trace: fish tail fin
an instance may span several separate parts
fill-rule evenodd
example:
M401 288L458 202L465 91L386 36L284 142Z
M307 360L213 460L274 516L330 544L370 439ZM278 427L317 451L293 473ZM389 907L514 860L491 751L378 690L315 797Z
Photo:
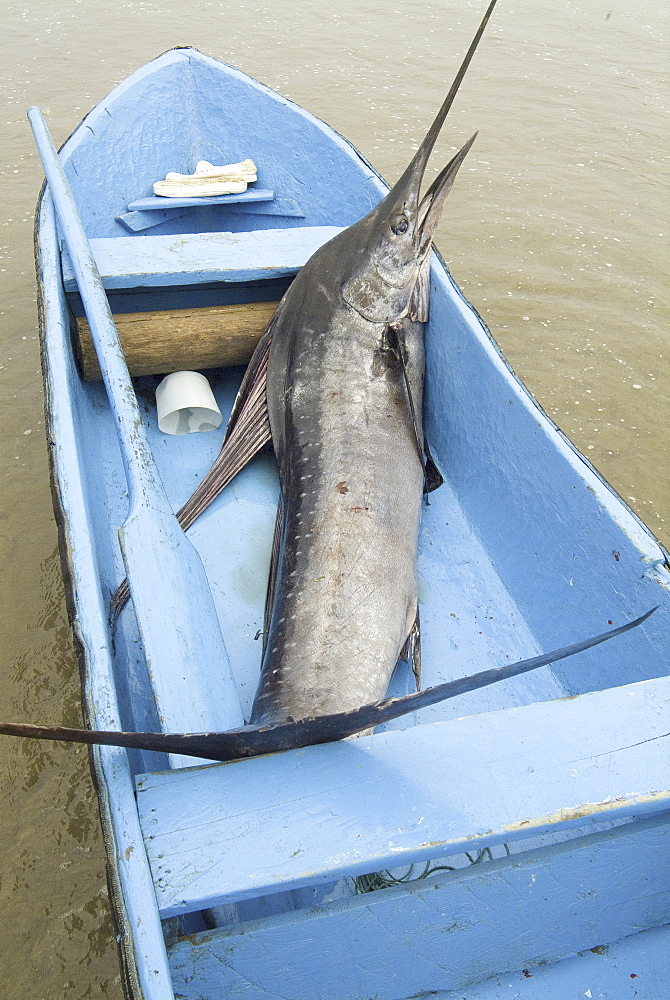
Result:
M653 608L640 617L616 628L551 652L438 685L400 698L386 700L351 711L291 722L245 727L227 732L166 734L81 730L8 723L0 723L0 734L84 743L109 745L184 754L210 760L227 761L340 740L360 733L403 715L574 655L636 628L649 618L657 608Z

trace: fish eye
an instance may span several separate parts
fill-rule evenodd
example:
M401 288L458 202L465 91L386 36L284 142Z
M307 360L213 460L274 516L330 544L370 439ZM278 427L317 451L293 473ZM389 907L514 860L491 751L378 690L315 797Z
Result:
M408 231L409 225L407 217L404 214L400 214L393 217L390 222L390 227L393 233L397 235L403 235Z

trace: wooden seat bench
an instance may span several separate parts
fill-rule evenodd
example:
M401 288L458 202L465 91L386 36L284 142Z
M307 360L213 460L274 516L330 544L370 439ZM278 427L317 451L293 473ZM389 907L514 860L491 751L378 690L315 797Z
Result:
M232 233L223 232L91 239L94 255L111 303L131 376L155 374L184 369L201 369L246 362L290 280L322 244L341 231L336 227L296 227L287 229ZM83 311L79 306L76 284L69 258L63 253L63 280L75 314L77 348L84 379L101 378ZM218 289L214 304L191 306L186 291ZM129 307L134 293L153 292L150 310L141 308L147 294L136 294L141 311ZM240 286L252 289L240 295Z
M328 982L342 982L342 997L347 999L348 969L367 970L374 995L374 961L402 941L408 987L394 983L393 997L433 988L437 967L424 959L429 952L452 969L454 986L538 960L551 961L666 921L670 873L663 857L669 824L667 780L657 791L639 785L640 774L667 774L667 751L661 738L668 726L658 708L670 698L670 678L661 678L580 696L479 715L223 765L144 775L137 780L139 814L161 914L165 917L327 881L498 846L498 860L441 872L429 880L360 896L251 924L238 935L227 929L188 936L171 949L172 968L192 968L197 954L200 975L215 977L249 966L258 997L286 974L285 995L312 997L314 962ZM506 857L503 845L529 837L545 837L545 845ZM484 950L478 925L500 913L499 932ZM327 941L351 939L347 953L329 951ZM545 836L576 829L574 840ZM603 822L620 822L603 831Z

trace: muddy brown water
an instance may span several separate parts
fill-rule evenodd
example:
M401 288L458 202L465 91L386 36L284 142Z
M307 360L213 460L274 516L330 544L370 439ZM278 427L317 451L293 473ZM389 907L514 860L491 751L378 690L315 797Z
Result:
M485 319L513 366L552 417L663 542L670 539L670 450L667 443L670 336L668 329L668 42L670 9L662 0L567 2L501 0L432 162L436 169L477 128L481 132L447 205L438 244L461 287ZM391 183L399 175L440 103L485 5L471 0L350 0L223 3L219 0L105 3L101 0L34 0L30 5L9 1L0 15L3 45L0 174L0 306L2 663L0 718L76 725L79 721L79 682L67 622L50 496L42 406L32 250L33 209L42 177L25 114L30 103L42 107L57 142L62 142L87 111L133 70L171 46L189 44L242 69L315 113L353 141ZM104 877L103 849L85 750L75 747L1 739L0 903L4 917L0 949L0 994L8 1000L104 997L120 1000L121 990Z

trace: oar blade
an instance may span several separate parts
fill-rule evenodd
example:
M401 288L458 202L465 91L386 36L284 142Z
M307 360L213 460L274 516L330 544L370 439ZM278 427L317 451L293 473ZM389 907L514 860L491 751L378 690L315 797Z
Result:
M205 729L235 729L243 724L239 699L210 588L201 558L172 513L156 509L147 502L134 508L119 533L121 546L134 607L160 721L163 731L201 731ZM171 754L171 766L190 766L197 761Z

